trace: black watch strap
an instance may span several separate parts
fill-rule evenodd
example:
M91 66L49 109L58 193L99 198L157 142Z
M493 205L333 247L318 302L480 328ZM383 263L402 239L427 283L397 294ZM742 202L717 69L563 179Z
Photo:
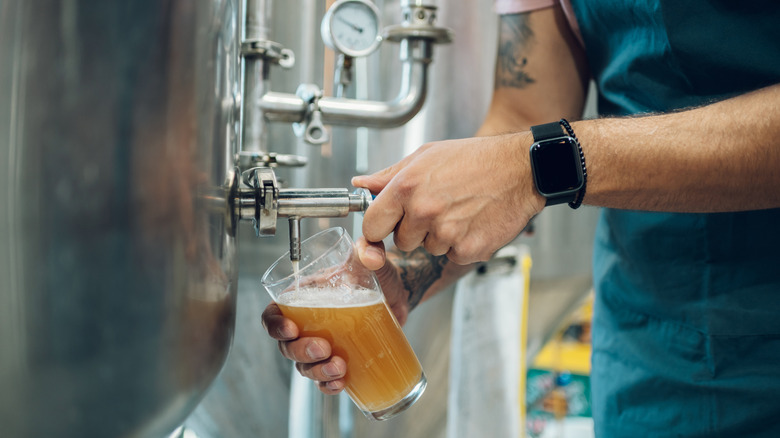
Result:
M531 127L531 131L535 142L561 137L567 136L560 124L558 121L534 126Z
M531 127L531 132L535 143L536 142L556 138L568 136L564 131L560 123L556 121ZM573 202L577 197L578 193L573 193L556 196L546 197L546 206L554 205Z

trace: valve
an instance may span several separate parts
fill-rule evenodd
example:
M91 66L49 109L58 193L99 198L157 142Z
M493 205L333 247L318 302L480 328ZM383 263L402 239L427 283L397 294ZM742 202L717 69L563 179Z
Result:
M244 171L241 175L243 186L231 191L232 201L233 223L237 220L252 220L257 237L275 235L277 219L282 216L288 218L290 225L290 252L292 260L298 260L300 256L300 219L308 217L345 217L351 212L364 212L372 202L372 194L366 189L357 189L351 193L345 188L280 188L273 169L268 167L257 167Z

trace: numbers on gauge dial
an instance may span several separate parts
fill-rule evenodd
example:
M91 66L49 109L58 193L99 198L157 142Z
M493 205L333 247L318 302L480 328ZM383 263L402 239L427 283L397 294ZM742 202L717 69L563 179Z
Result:
M381 39L379 35L380 25L377 11L375 6L363 0L342 0L333 5L324 18L322 30L324 40L327 45L336 50L350 56L365 56L377 48Z

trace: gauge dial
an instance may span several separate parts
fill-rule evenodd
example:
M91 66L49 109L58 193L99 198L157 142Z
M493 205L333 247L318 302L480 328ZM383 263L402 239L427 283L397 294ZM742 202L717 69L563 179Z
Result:
M380 25L378 10L374 4L365 0L340 0L333 4L324 16L321 28L322 38L326 45L339 52L352 57L366 56L375 50L381 42Z

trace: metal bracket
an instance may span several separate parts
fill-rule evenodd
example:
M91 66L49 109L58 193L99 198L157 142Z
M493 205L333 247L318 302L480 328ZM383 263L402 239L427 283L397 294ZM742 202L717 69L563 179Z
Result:
M245 58L252 58L259 57L279 65L284 68L288 69L293 67L295 63L294 51L285 48L280 44L272 41L264 40L248 40L241 43L241 55Z
M308 161L308 157L290 154L266 153L251 151L240 151L237 156L237 160L238 164L241 169L248 169L258 167L268 167L272 168L281 167L304 167Z
M437 44L446 44L452 42L453 38L453 32L447 28L434 26L437 8L432 5L426 5L419 1L414 2L408 2L402 7L404 16L402 24L387 27L384 31L384 39L394 42L400 42L406 39L425 39Z
M329 142L329 134L322 121L322 114L318 106L318 102L322 95L322 91L316 84L301 84L296 91L296 95L302 99L307 105L307 109L302 122L293 124L293 129L296 135L303 138L308 143L314 145L320 145Z
M405 39L426 39L438 44L444 44L452 42L453 38L453 34L451 30L447 28L424 25L402 24L387 27L384 31L384 38L389 41L394 42L399 42Z
M253 223L257 236L273 236L276 232L276 224L277 218L279 190L278 185L274 171L270 168L262 167L256 167L242 172L242 179L244 183L253 193L255 202L254 201Z

